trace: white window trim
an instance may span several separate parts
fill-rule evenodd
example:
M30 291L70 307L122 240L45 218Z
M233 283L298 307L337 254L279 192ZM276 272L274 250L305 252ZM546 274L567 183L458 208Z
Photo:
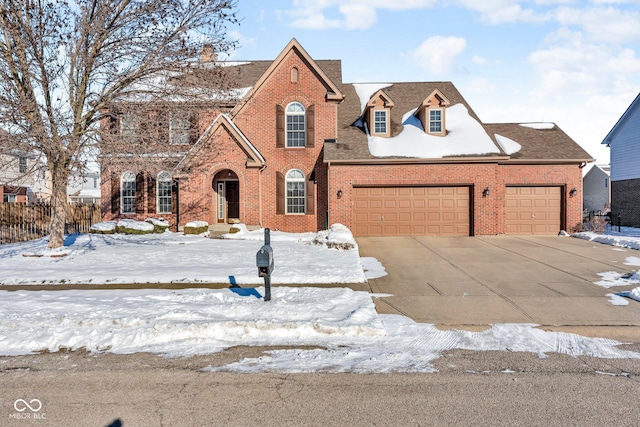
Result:
M171 111L169 119L169 134L170 144L177 145L182 145L189 144L191 139L191 123L189 114L185 112ZM176 132L180 132L182 138L185 138L185 130L186 132L186 142L182 142L182 139L176 142L174 136ZM174 129L174 118L177 122L179 120L188 125L184 127L178 127Z
M158 174L156 182L156 212L159 214L171 214L173 209L173 195L171 183L171 175L168 171L163 171ZM161 196L160 191L160 182L169 182L169 196ZM161 197L169 197L169 205L172 207L167 211L161 210Z
M307 131L306 114L306 109L302 103L295 101L288 104L285 109L285 148L306 148L307 142L306 129ZM303 131L296 130L291 132L303 132L303 145L290 145L289 128L288 130L289 122L289 118L294 116L302 116L302 123ZM299 105L303 111L289 111L290 107Z
M372 134L377 135L386 135L388 134L389 126L388 122L389 120L389 114L387 109L375 109L372 111L373 117ZM378 122L376 119L376 112L380 112L384 114L384 122L385 130L382 132L377 132L376 129L376 125ZM382 122L381 120L380 123Z
M435 108L437 109L429 109L428 112L428 133L433 134L440 134L444 133L444 109L440 108ZM434 120L432 121L431 117L431 113L437 111L441 112L440 113L440 120ZM433 131L431 130L431 126L432 122L435 123L439 123L440 125L440 131Z
M136 177L133 172L127 171L121 176L120 189L120 213L127 215L131 214L135 214L136 202L136 193L138 190L136 187ZM133 196L124 196L123 192L124 182L134 182L134 191ZM125 202L124 204L125 197L129 198L133 197L133 212L125 212L124 210ZM133 177L133 179L129 178Z
M299 169L291 169L286 173L285 178L285 213L288 215L302 215L306 214L306 177L303 171ZM297 196L294 198L302 198L302 212L290 212L289 204L288 185L290 183L302 183L302 197ZM299 173L303 177L289 177L293 173Z

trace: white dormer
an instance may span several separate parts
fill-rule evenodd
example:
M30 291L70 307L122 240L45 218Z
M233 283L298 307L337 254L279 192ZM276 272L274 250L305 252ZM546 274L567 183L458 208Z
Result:
M421 104L415 114L421 122L427 134L438 136L445 136L447 132L446 127L446 108L452 103L436 88Z

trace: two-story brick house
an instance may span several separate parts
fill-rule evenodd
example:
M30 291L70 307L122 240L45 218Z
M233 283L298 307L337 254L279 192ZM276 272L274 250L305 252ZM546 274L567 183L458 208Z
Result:
M103 218L107 219L161 216L181 225L192 220L205 220L212 224L238 222L288 231L314 231L339 222L351 227L355 235L439 234L443 235L512 234L554 234L581 222L581 197L574 197L581 188L581 167L592 158L554 124L483 124L451 82L378 84L343 84L340 60L315 61L294 38L275 60L229 64L237 73L238 98L234 102L217 100L199 111L181 111L178 107L164 120L169 149L153 168L138 171L131 165L102 165ZM132 119L120 119L119 129L126 134Z

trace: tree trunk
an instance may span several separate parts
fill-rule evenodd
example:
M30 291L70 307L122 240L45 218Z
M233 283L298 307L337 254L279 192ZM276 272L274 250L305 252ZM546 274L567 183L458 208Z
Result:
M67 178L64 172L55 168L50 169L52 180L52 191L51 198L52 212L50 226L49 248L58 248L64 245L65 226L67 213L67 201L66 188Z

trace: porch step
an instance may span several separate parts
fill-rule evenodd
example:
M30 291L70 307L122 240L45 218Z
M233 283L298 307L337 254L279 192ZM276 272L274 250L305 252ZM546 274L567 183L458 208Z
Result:
M231 228L233 227L233 224L209 224L210 237L218 237L223 234L229 233ZM258 225L246 225L248 230L256 230L262 228Z

